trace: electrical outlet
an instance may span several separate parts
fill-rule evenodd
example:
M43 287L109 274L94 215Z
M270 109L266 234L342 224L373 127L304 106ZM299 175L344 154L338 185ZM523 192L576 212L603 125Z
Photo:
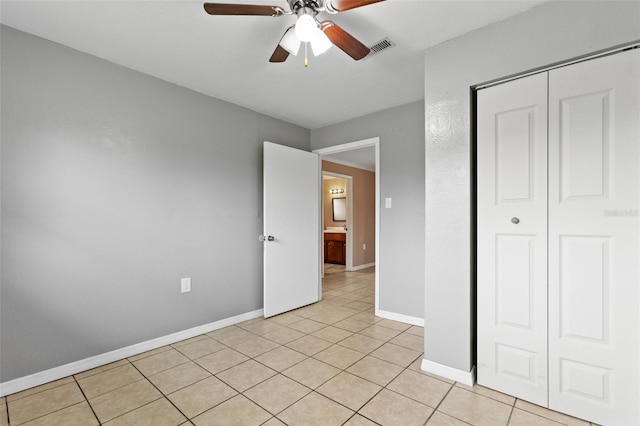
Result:
M181 293L190 292L191 290L191 278L189 277L187 278L182 278L181 281Z
M366 243L363 243L362 248L363 246L363 250L366 250Z

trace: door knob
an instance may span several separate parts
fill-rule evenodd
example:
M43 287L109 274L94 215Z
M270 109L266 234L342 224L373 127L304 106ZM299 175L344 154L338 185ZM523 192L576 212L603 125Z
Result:
M267 236L261 235L258 237L259 241L263 242L268 241L273 241L276 239L272 236Z
M515 217L514 216L511 220L512 223L514 224L518 224L520 222L519 218Z

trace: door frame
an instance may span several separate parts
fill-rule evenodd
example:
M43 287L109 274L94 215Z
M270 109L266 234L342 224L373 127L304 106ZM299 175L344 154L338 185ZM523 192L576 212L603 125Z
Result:
M321 162L320 164L321 172L322 176L329 176L339 178L347 181L347 219L346 223L347 229L346 238L346 258L345 267L346 271L353 271L353 246L352 242L353 206L353 177L348 175L325 171L322 171ZM322 271L322 277L324 277L324 252L323 247L321 247L322 261L321 265ZM324 228L324 207L321 210L321 228ZM324 199L321 191L321 201ZM322 245L323 243L323 239L321 239ZM324 183L324 178L321 182Z
M375 275L375 315L379 315L379 300L380 252L379 242L380 240L380 137L373 137L367 139L316 149L312 151L320 156L320 162L324 155L332 154L359 149L373 146L375 154ZM322 185L322 167L320 167L320 185ZM320 187L320 198L321 196L322 187ZM319 209L323 210L322 204Z

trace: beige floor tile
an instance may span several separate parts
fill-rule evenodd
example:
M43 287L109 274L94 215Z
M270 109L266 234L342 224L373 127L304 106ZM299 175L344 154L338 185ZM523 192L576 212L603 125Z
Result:
M515 397L511 396L477 384L473 386L468 386L458 382L455 385L463 389L479 394L496 400L509 405L514 405L516 401Z
M266 422L261 425L264 426L285 426L287 425L275 417L273 417Z
M376 323L377 325L403 332L413 327L409 324L408 324L401 322L388 319L381 319L380 321ZM419 335L423 335L423 332L422 334Z
M74 382L68 383L45 390L13 401L9 400L8 405L9 418L12 425L23 423L79 403L84 401L85 399L78 385Z
M342 329L349 331L353 333L356 333L370 326L371 323L366 322L355 319L352 317L333 324L333 326Z
M468 426L468 424L460 420L453 417L447 415L436 410L432 415L428 422L427 421L427 426ZM533 424L529 426L534 426Z
M394 364L379 359L371 356L367 356L362 359L351 366L346 371L353 374L382 386L385 386L389 383L402 372L403 368Z
M144 425L153 426L176 426L181 424L187 420L182 413L175 408L167 399L162 398L128 413L114 419L106 423L107 426L128 426L133 425L140 426Z
M337 343L342 340L354 334L349 331L332 326L328 326L311 334L315 337L322 338L320 339L326 340L332 343Z
M226 346L217 341L210 337L206 336L203 338L190 343L175 348L184 355L193 360L197 359L220 350L226 348Z
M213 333L208 333L209 336L222 343L227 346L234 346L244 342L252 339L256 337L256 335L241 328L237 327L228 327L224 332L212 334Z
M82 389L86 398L90 399L118 388L132 383L144 379L144 377L132 364L128 363L127 364L78 380L78 383Z
M248 357L232 349L228 348L222 350L198 359L195 362L213 374L216 374L241 363L249 359Z
M345 426L376 426L377 424L366 418L358 414L356 414L348 420L344 425Z
M133 363L134 362L150 356L155 355L168 350L172 349L172 346L163 346L159 348L158 348L138 354L128 358L129 361Z
M111 363L89 370L74 375L75 379L78 380L100 373L104 372L111 369L124 365L131 364L127 359L123 359L118 361Z
M359 409L377 393L382 389L382 387L366 380L346 372L343 372L338 375L316 389L317 392L355 411Z
M418 373L432 377L444 382L449 383L454 385L455 381L449 379L435 374L430 373L426 371L422 370L421 366L422 364L422 356L420 356L408 367L410 370L418 372Z
M312 391L310 389L284 376L279 374L261 383L245 392L244 395L274 415L279 413Z
M240 394L221 404L193 419L193 423L197 426L207 425L208 426L241 426L261 425L272 416L268 412Z
M99 419L102 423L106 422L149 403L162 397L162 395L151 383L146 380L142 380L117 389L89 400L90 403Z
M270 318L267 320L277 324L286 326L306 319L293 313L289 312L282 314Z
M4 397L3 397L1 398L0 399L0 426L8 426L8 415L6 401Z
M64 378L47 383L42 385L27 389L23 391L12 394L7 396L6 399L9 402L15 401L19 399L39 393L48 390L67 384L76 382L73 377L69 376Z
M336 426L341 425L354 414L351 410L323 396L313 392L279 414L277 417L290 426Z
M354 350L343 346L334 345L314 355L314 358L341 369L345 369L364 357L363 353Z
M304 333L287 327L282 327L282 328L265 334L264 338L268 339L277 343L283 345L304 336Z
M404 347L419 352L424 352L424 343L423 336L417 336L413 334L403 333L398 336L392 339L390 342L396 345Z
M427 406L389 390L384 389L361 409L360 414L382 425L401 425L405 426L420 425L424 425L427 420L433 411L433 409Z
M434 408L438 406L449 390L452 385L410 370L405 370L387 386L387 388L417 401Z
M327 326L326 324L311 320L312 319L306 319L301 321L294 323L288 326L288 327L303 333L312 333L321 329Z
M254 336L254 338L234 346L233 345L233 349L244 354L249 357L253 358L261 354L274 349L280 345L272 341L258 336Z
M188 418L192 418L221 403L237 395L236 391L215 377L210 377L180 390L168 396L168 397Z
M334 367L319 361L312 358L308 358L300 363L288 369L283 371L283 374L312 389L316 388L333 377L340 373L340 370Z
M371 356L405 367L409 365L419 357L421 356L421 352L419 352L389 343L385 343L384 345L371 353Z
M187 357L182 354L175 349L171 348L172 349L132 362L139 371L146 376L152 375L190 361Z
M276 374L275 371L253 360L248 360L248 361L217 374L216 377L217 377L239 392L243 392L253 386Z
M265 353L255 358L255 360L279 372L291 367L307 358L307 356L298 352L283 346L282 346Z
M368 303L361 300L356 300L343 306L346 307L351 308L362 311L366 310L374 306L374 304L372 303Z
M561 413L521 400L516 400L515 407L531 413L569 426L585 426L589 425L589 422Z
M512 408L511 406L481 395L454 386L445 398L438 408L439 411L466 422L476 425L482 425L501 426L506 425Z
M258 335L262 336L267 333L275 331L280 329L284 326L264 319L253 323L252 324L241 326L244 329Z
M163 394L167 395L192 384L208 377L212 375L208 371L193 362L186 363L154 375L147 377Z
M367 323L369 325L375 324L379 322L384 321L382 318L378 317L372 312L362 312L350 318L358 321Z
M364 335L378 340L387 341L392 339L401 333L399 331L388 328L383 327L377 324L375 324L362 330L358 334Z
M202 335L195 336L191 338L185 339L172 344L170 345L175 348L176 348L196 342L196 341L208 338L210 337L205 334L200 334Z
M91 426L100 424L87 402L82 402L55 412L22 424L24 426L48 426L71 425L82 425Z
M325 349L331 345L331 343L310 335L306 335L301 338L288 343L286 346L292 349L302 353L306 355L311 356Z
M376 339L358 334L354 334L354 335L347 338L338 343L340 345L355 350L364 354L368 354L384 344L384 342Z
M412 326L404 332L406 332L406 333L418 336L424 337L424 327L416 326Z
M558 426L563 425L563 423L559 423L548 419L517 408L514 409L509 420L509 426L529 426L533 425L538 426Z

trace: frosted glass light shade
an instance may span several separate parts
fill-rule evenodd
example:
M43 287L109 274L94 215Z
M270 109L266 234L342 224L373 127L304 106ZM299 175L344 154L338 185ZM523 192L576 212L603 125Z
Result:
M317 28L317 24L314 18L307 14L301 14L298 19L295 26L295 31L297 36L301 41L305 42L309 42L314 36Z
M332 43L326 35L322 30L316 27L316 31L314 33L313 37L310 42L314 56L318 56L323 53L327 51L332 45Z
M281 40L279 44L287 51L295 56L298 52L301 44L301 41L296 34L295 27L293 26L286 31Z

